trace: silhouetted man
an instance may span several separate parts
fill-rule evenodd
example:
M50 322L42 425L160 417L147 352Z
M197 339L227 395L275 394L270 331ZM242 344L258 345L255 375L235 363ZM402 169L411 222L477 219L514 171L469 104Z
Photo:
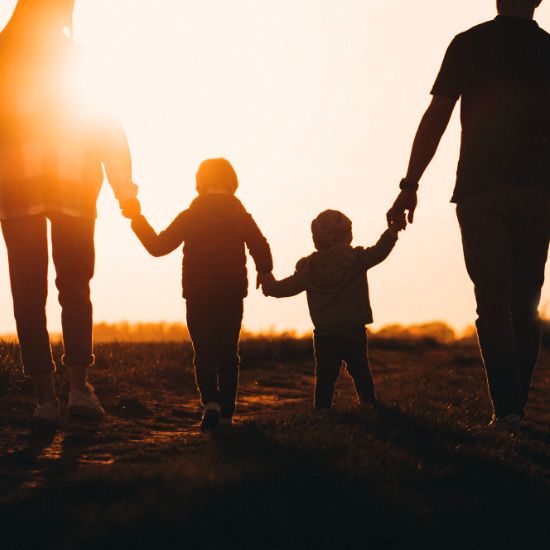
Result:
M104 109L92 109L86 100L86 82L78 84L82 61L79 46L64 35L64 29L71 28L74 0L19 0L12 17L0 37L0 220L7 248L15 316L24 369L32 378L38 394L38 405L34 412L35 418L50 422L58 421L59 407L52 377L54 367L45 315L48 262L47 222L50 221L52 250L61 307L64 350L63 362L67 367L70 380L69 413L100 419L104 412L87 378L88 368L94 364L92 344L92 308L89 285L94 271L94 229L97 199L103 180L103 166L124 213L139 211L137 188L132 182L130 153L123 129Z
M387 215L389 220L401 219L408 212L408 220L412 223L417 201L418 182L432 159L448 123L456 102L461 97L462 143L455 190L452 201L456 203L467 269L475 287L478 317L476 325L494 411L491 425L509 427L519 423L526 407L533 370L538 358L541 326L538 310L549 244L550 224L550 36L533 21L534 12L543 0L498 0L497 5L499 15L492 21L481 24L455 37L448 49L432 92L433 99L419 126L414 143L407 175L401 182L401 192Z

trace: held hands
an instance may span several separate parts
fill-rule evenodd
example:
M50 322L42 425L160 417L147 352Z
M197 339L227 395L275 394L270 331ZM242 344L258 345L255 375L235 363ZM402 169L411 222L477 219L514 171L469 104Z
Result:
M406 221L407 221L412 224L414 220L414 215L417 204L417 195L415 191L402 190L397 197L393 205L386 214L388 225L391 228L393 224L397 224L398 230L405 229L405 227L401 227L402 223L406 226ZM405 222L405 212L407 212L406 220Z
M264 296L269 296L269 289L271 285L275 280L274 275L273 277L272 271L268 273L258 273L257 278L256 286L257 290L261 285Z
M120 204L121 212L124 217L133 220L141 215L141 206L139 200L136 198L130 199L125 201L121 201Z
M404 211L400 216L395 218L388 222L388 231L397 237L399 231L405 230L407 226L407 222L405 216Z

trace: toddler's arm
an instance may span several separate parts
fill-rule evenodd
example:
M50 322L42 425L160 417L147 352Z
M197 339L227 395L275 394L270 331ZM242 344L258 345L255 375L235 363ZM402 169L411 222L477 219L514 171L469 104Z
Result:
M132 229L147 251L152 255L156 257L165 255L173 251L183 243L186 237L188 220L187 210L177 216L167 229L158 234L154 230L143 215L134 218L131 225Z
M363 266L367 269L369 269L377 265L386 259L394 248L398 238L398 232L404 228L400 225L402 224L392 223L388 229L383 233L378 241L374 246L366 248L361 251L361 258Z

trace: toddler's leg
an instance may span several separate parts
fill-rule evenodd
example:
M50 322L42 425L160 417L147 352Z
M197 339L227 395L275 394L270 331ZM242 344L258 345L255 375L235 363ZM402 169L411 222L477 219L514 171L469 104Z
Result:
M340 371L342 361L334 345L331 335L323 335L315 334L314 339L314 345L316 370L314 405L315 409L331 409L335 384Z
M349 331L342 343L343 347L344 359L346 363L348 372L351 376L354 382L355 389L359 399L362 404L370 404L376 402L374 384L369 365L367 333L364 327L358 327Z

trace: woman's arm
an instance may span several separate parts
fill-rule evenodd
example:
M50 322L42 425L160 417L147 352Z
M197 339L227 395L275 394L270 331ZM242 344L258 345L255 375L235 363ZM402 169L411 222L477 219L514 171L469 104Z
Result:
M138 186L132 182L132 164L129 146L126 135L121 123L115 117L109 117L104 122L104 127L102 149L102 160L108 181L111 186L120 206L123 211L129 207L139 209L139 204L137 201L137 196Z

